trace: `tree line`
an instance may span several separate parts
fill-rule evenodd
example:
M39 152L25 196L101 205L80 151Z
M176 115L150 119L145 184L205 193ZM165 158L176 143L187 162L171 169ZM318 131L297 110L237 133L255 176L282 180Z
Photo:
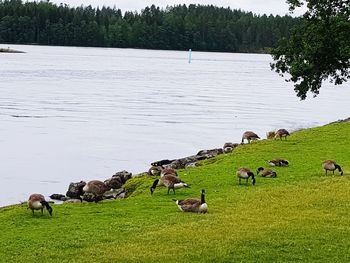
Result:
M57 5L48 1L32 2L24 2L20 0L0 0L0 43L31 44L75 46L88 46L157 49L186 50L190 49L204 51L243 52L263 52L277 45L278 40L289 36L290 29L300 21L290 16L257 15L253 13L210 5L180 5L172 6L162 9L153 5L145 8L140 12L128 12L122 13L120 9L108 7L96 8L89 6L71 7L64 4Z

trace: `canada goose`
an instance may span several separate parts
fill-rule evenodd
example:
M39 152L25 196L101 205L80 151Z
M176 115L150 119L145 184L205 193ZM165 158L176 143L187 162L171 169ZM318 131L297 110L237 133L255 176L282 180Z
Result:
M107 191L111 189L111 186L108 184L98 180L91 180L93 181L89 181L83 188L83 191L87 193L90 193L94 195L95 202L96 202L101 199L103 194Z
M180 210L184 212L204 213L205 213L208 211L208 207L205 201L205 191L204 188L201 192L201 199L197 199L191 198L192 199L179 200L173 199L176 203Z
M247 131L243 133L242 138L242 142L241 142L243 145L245 138L248 142L249 144L251 140L256 140L261 138L258 135L251 131Z
M288 135L289 136L290 136L289 132L285 129L279 129L275 134L274 139L280 138L281 141L283 136L284 137L286 141Z
M249 170L251 169L245 168L239 168L236 173L236 174L239 179L239 184L241 184L241 179L246 179L247 184L248 182L249 177L252 177L252 185L255 185L255 178L254 173Z
M223 148L223 152L225 153L229 153L233 151L238 145L237 143L232 143L228 142L224 144Z
M289 165L289 162L287 160L281 159L276 159L272 160L269 160L268 163L270 166L274 166L285 167Z
M34 210L38 210L40 209L42 214L43 214L43 210L45 206L51 217L53 209L45 199L43 195L39 194L31 194L28 200L28 209L29 207L32 211L32 212L34 216Z
M155 189L158 185L163 185L167 187L168 189L168 195L170 190L172 188L175 195L175 186L176 184L176 188L183 187L187 187L189 186L178 177L174 175L170 174L166 174L168 175L165 175L159 179L156 179L153 184L151 188L150 187L151 195L152 195Z
M334 171L337 170L340 172L340 175L343 175L343 172L340 166L333 160L327 160L323 162L323 167L325 170L327 176L327 174L328 170L333 172L334 175Z
M263 167L259 167L257 170L257 174L263 176L261 177L272 178L277 177L277 173L270 169L264 169Z

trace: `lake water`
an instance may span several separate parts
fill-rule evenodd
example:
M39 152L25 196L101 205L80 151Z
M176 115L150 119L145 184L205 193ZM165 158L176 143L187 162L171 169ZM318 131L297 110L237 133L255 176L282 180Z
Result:
M267 131L278 128L295 129L319 125L350 116L350 85L346 84L340 87L325 86L318 97L301 101L295 96L292 85L286 82L269 68L270 56L258 54L238 54L193 52L193 61L189 65L187 52L97 48L29 46L11 46L11 48L28 52L24 54L0 54L0 206L24 201L31 193L38 192L47 195L54 193L65 193L70 182L93 179L104 180L116 172L124 169L136 173L148 170L150 162L162 159L178 158L195 154L200 150L221 147L226 141L239 142L244 131L253 130L264 138Z

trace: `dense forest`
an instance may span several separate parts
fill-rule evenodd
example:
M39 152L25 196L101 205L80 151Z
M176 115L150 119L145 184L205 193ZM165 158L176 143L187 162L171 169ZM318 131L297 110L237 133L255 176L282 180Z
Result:
M291 27L298 23L298 19L287 16L260 16L252 13L209 5L181 5L173 6L162 9L153 5L145 8L140 12L128 12L122 13L120 9L107 7L95 8L89 6L71 7L67 5L57 5L48 1L34 2L24 2L20 0L0 0L0 43L56 45L89 46L133 48L185 50L189 49L205 51L244 52L265 52L268 48L276 46L279 39L288 35Z

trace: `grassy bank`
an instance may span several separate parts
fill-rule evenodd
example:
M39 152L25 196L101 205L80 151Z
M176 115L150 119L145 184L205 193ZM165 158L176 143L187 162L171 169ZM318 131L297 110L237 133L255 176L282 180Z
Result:
M154 178L137 178L127 184L129 189L139 185L127 200L108 201L97 204L70 204L54 206L54 214L52 218L38 214L33 217L25 205L0 209L1 234L0 239L0 262L186 262L283 262L288 261L317 262L348 262L350 242L350 123L337 123L322 127L295 132L287 141L263 141L237 147L234 153L220 156L203 162L201 166L180 171L180 177L192 186L188 189L177 189L176 198L199 197L200 188L206 189L209 214L188 214L180 212L172 200L173 194L168 196L165 188L156 189L154 196L150 195L149 188ZM255 170L260 166L266 166L265 160L279 157L289 160L291 164L289 168L275 168L279 176L275 179L258 177L256 185L238 185L234 173L239 166L246 166ZM335 159L344 168L344 176L334 175L325 176L320 164L326 159Z

